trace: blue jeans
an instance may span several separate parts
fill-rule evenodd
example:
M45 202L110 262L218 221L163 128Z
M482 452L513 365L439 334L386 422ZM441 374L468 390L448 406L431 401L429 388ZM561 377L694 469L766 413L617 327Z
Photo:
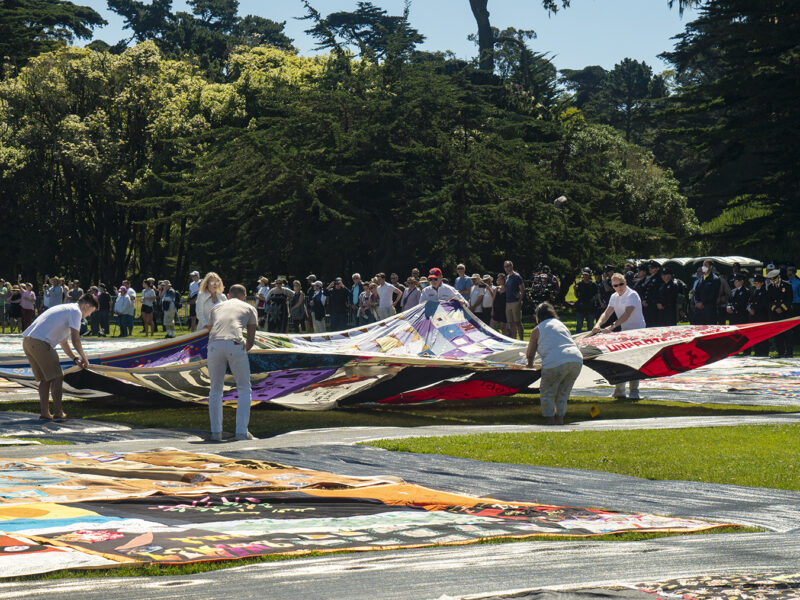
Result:
M586 330L591 330L594 326L595 320L593 312L588 312L584 313L576 310L576 334L582 333L583 329L583 325L585 321L586 326Z

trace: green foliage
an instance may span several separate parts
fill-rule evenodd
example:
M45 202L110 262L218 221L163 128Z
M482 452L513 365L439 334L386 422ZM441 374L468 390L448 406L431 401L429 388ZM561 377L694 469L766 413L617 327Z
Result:
M800 147L794 125L800 121L797 98L800 93L800 80L797 76L800 57L800 16L793 3L783 0L767 0L754 3L743 0L710 0L704 4L699 18L689 24L678 40L674 51L663 55L674 65L678 88L662 121L663 133L656 147L657 153L672 164L691 197L701 219L709 222L705 229L714 251L724 251L735 243L737 252L775 256L776 250L784 256L796 256L800 248L794 225L800 215L800 176L796 167L800 162Z
M93 9L64 0L4 0L0 5L0 80L15 72L26 63L29 58L53 49L60 45L73 42L75 38L86 39L92 37L92 28L106 24L105 20Z
M611 472L657 480L684 480L793 490L800 491L800 447L796 442L800 425L764 425L709 428L693 428L652 431L648 430L542 433L488 434L378 441L370 444L390 450L442 454L493 462L506 462L564 468L577 468Z

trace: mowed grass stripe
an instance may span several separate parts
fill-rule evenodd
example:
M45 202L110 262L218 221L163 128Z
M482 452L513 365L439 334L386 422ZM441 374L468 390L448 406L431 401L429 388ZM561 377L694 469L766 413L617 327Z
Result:
M387 450L446 455L486 461L605 471L654 480L683 480L773 488L800 491L800 424L647 430L485 434L375 441L370 444Z

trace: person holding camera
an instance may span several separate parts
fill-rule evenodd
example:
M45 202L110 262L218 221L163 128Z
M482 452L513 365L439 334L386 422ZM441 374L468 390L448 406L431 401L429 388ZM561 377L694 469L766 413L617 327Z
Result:
M330 331L341 331L347 329L348 315L350 308L350 290L345 286L342 278L338 277L331 282L324 292L329 309L330 319Z

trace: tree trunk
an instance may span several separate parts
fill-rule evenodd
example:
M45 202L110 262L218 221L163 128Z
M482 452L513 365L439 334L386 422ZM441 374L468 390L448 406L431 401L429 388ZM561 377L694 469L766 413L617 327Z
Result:
M478 26L479 62L480 69L489 72L494 72L494 40L489 17L490 15L487 6L489 0L470 0L470 6Z

